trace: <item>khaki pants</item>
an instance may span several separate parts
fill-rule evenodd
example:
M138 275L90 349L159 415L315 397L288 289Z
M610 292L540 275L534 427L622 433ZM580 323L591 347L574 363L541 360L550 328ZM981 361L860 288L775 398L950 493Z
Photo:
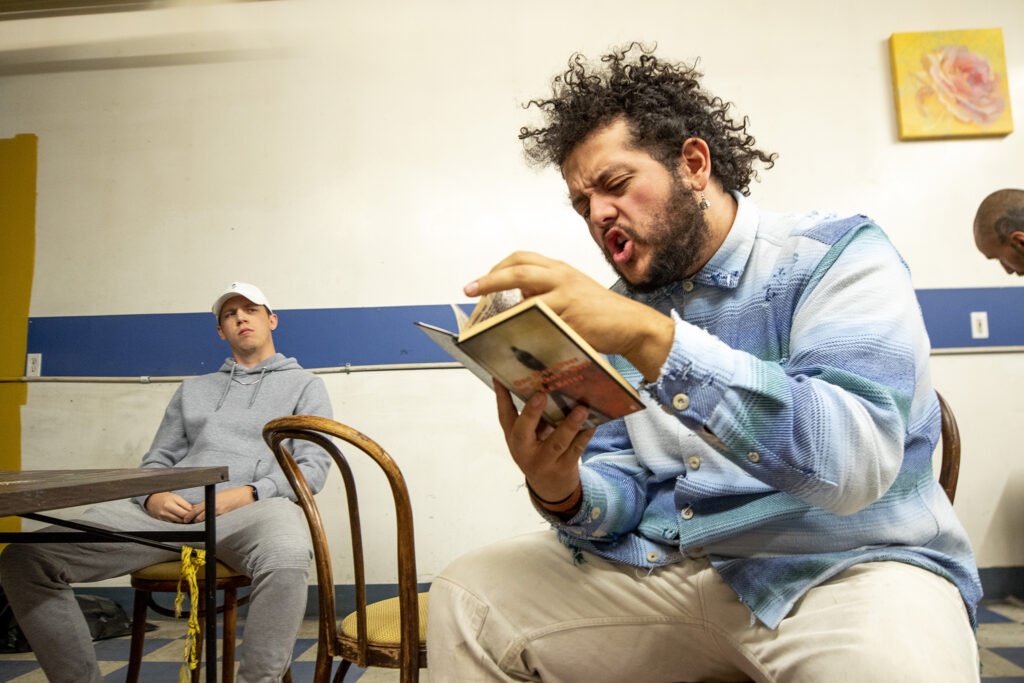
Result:
M432 683L490 681L613 682L748 681L783 683L967 682L980 680L977 645L959 592L952 583L926 570L895 562L866 563L854 566L808 592L776 630L751 620L751 612L705 560L690 560L648 572L584 554L585 562L574 566L570 552L548 531L515 538L468 554L452 563L431 585L428 630L429 670Z

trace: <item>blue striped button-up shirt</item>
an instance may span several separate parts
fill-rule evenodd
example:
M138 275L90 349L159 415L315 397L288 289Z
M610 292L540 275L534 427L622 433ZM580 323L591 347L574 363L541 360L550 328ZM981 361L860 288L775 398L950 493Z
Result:
M944 576L959 587L973 624L981 589L969 541L932 471L932 455L940 435L940 413L928 368L929 344L907 267L880 228L863 216L783 215L759 211L752 201L737 194L738 214L723 245L695 277L635 298L676 319L675 341L657 381L642 388L648 410L600 426L582 459L583 505L568 524L547 515L566 544L632 566L650 568L705 555L761 622L775 628L807 590L855 563L890 560L907 562ZM643 378L622 358L610 360L638 385Z

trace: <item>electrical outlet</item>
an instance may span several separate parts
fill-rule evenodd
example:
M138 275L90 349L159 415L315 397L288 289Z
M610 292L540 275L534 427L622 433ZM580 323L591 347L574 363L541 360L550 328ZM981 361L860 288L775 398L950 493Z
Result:
M987 312L983 311L970 312L971 330L971 337L974 339L987 339L989 336L989 330Z
M41 374L41 353L29 353L27 356L25 373L27 377L39 377Z

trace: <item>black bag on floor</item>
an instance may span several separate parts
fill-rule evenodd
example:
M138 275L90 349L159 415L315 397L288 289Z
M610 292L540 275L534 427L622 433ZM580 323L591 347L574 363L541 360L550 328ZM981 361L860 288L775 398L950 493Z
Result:
M117 603L109 598L93 595L75 595L76 599L86 619L93 640L99 640L127 635L131 633L131 622L123 608ZM8 653L29 652L31 649L21 629L17 623L2 587L0 587L0 653Z
M131 631L131 622L121 605L109 598L93 595L75 595L76 599L86 619L93 640L100 640L129 635Z

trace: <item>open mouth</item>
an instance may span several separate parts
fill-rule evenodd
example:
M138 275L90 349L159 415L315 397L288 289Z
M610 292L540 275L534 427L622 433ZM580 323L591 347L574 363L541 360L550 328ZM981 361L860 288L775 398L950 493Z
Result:
M628 234L620 228L614 227L609 230L605 233L604 240L605 249L615 263L619 265L622 265L628 262L632 256L633 248L633 242Z

